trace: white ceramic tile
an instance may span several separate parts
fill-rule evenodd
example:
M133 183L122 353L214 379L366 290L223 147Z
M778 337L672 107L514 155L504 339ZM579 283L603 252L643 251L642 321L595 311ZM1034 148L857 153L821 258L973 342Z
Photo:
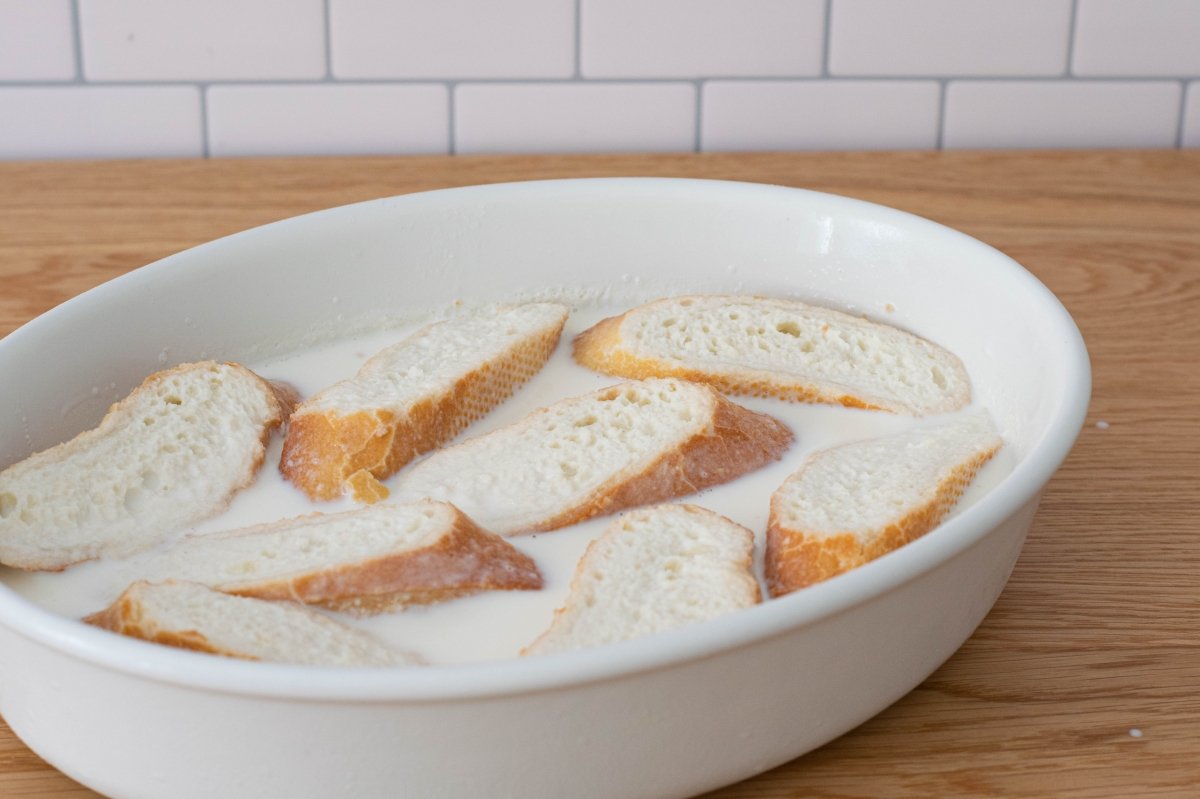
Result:
M930 149L937 145L940 88L936 83L927 81L719 81L705 84L703 92L701 147L705 151L730 150L783 150Z
M202 135L199 90L193 87L106 87L65 86L0 88L0 159L25 159L152 157L196 157L202 155Z
M1184 111L1182 145L1186 147L1200 147L1200 81L1193 81L1188 87Z
M1196 0L1079 0L1072 68L1075 74L1094 76L1167 76L1200 75L1200 3Z
M316 84L312 85L289 85L217 86L209 88L207 102L210 153L214 156L287 155L341 155L443 153L448 152L448 91L441 85Z
M581 73L587 78L656 78L718 76L804 76L820 74L824 28L824 0L605 0L581 0Z
M1062 82L962 82L948 85L943 144L948 148L1073 147L1173 147L1176 139L1180 105L1180 84L1173 82Z
M85 76L89 80L122 81L313 79L326 74L323 0L204 0L200 2L163 2L159 0L78 0Z
M331 0L330 11L332 70L336 78L555 78L572 76L575 68L574 0L507 0L500 2L470 0Z
M481 153L648 151L692 151L695 138L695 88L689 84L649 84L566 83L562 84L462 84L454 90L456 151L462 153Z
M0 0L0 81L45 80L71 80L75 75L75 61L72 23L69 0Z
M1071 0L839 0L832 0L831 13L829 67L833 75L919 76L1014 76L1061 75L1066 68Z

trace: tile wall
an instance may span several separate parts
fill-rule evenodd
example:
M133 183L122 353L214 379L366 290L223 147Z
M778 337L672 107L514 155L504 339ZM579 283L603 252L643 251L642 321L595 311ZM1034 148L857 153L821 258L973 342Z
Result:
M266 155L974 148L985 147L1200 147L1200 0L120 0L0 0L0 159Z

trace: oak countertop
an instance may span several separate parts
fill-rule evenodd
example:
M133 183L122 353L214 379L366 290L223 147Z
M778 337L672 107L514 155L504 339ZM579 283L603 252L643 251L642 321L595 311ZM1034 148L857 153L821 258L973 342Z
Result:
M187 247L269 221L360 200L433 188L535 178L634 175L720 178L800 186L887 204L960 229L1012 255L1056 293L1079 324L1091 354L1095 379L1091 409L1075 449L1048 487L1016 569L993 611L957 654L913 692L857 729L805 757L711 795L723 799L781 797L1069 796L1073 797L1200 796L1200 150L1171 151L732 154L620 156L350 158L165 161L0 163L0 336L93 285ZM31 753L0 720L0 796L95 797Z

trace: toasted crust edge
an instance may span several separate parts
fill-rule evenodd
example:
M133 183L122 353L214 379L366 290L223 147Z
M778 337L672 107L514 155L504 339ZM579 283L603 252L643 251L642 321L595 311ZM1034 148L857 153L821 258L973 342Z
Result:
M764 560L764 575L770 596L779 597L844 573L893 551L931 531L944 519L981 468L995 455L1002 445L996 444L954 467L938 485L930 501L912 508L899 519L883 528L869 533L864 544L853 532L819 535L785 526L779 519L778 492L772 497L766 537Z
M315 501L335 500L349 487L356 501L370 503L386 497L386 489L377 482L389 477L416 457L441 445L505 400L542 368L557 346L568 314L564 313L558 324L513 345L496 361L485 363L459 377L445 393L430 395L418 401L402 416L382 407L345 414L307 411L301 403L290 423L279 466L282 475ZM519 361L530 356L539 365L529 372L506 378L506 366ZM479 410L473 410L467 400L488 397L492 399Z

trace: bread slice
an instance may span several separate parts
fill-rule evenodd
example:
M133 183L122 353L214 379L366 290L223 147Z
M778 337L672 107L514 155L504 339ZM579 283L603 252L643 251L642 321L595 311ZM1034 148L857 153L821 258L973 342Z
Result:
M385 666L416 665L422 661L414 655L393 650L374 637L293 602L272 602L228 595L194 583L168 581L160 584L137 582L128 587L110 607L83 620L88 623L110 631L156 643L235 658L323 666Z
M840 574L889 552L925 534L940 523L981 468L1003 444L986 412L977 412L930 427L831 448L815 453L772 495L765 558L765 575L770 595L779 596Z
M435 453L396 476L391 485L398 498L429 497L451 502L488 529L503 535L559 528L591 517L682 496L730 480L780 457L792 440L792 433L782 422L734 404L707 386L680 380L668 379L624 383L540 409L514 424Z
M186 538L170 550L147 563L146 572L152 579L176 579L201 583L227 593L266 599L289 599L358 614L370 614L414 604L427 604L488 590L536 590L542 587L542 578L533 560L499 537L480 528L456 508L446 503L424 501L410 504L381 503L338 514L317 514L220 533Z
M635 378L670 376L706 382L725 392L921 415L950 412L970 403L970 381L959 359L937 345L891 326L793 300L735 296L688 296L655 301L603 321L582 333L574 340L574 357L582 365L607 374Z
M360 502L374 502L388 495L380 482L417 456L439 446L496 406L541 369L557 345L569 308L557 303L537 303L475 313L433 324L368 359L356 376L325 389L298 406L290 422L280 465L283 475L314 500L330 500L348 491Z
M760 587L752 571L754 534L749 530L707 509L685 505L662 505L632 511L615 520L602 535L591 543L578 565L565 604L557 610L550 628L521 653L525 655L538 655L586 648L669 630L751 606L761 601Z
M283 390L237 364L206 361L182 365L150 376L126 398L113 406L97 427L55 447L36 454L0 472L0 563L29 570L56 570L100 556L124 556L153 545L172 533L225 509L232 495L255 480L271 430L283 423L289 409Z

